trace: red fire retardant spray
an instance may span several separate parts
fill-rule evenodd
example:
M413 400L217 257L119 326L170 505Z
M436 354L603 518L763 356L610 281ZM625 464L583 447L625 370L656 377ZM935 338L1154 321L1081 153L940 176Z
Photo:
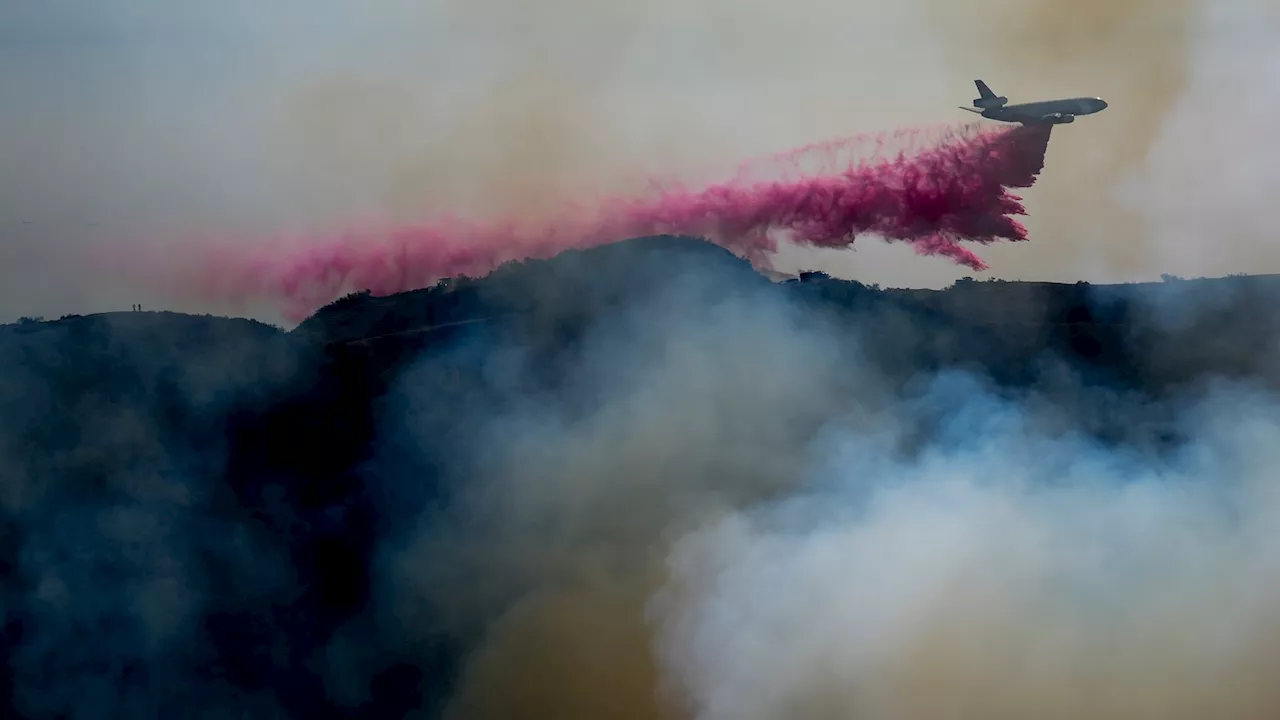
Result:
M850 247L857 236L869 234L911 245L920 255L939 255L980 271L987 265L961 242L1026 241L1026 228L1014 216L1026 214L1020 198L1009 190L1032 186L1043 167L1051 125L978 130L974 125L951 130L945 138L924 149L859 161L835 161L841 150L857 143L850 139L805 147L756 162L754 166L785 175L804 158L817 159L820 169L779 178L749 179L746 164L732 180L698 189L659 187L644 197L610 199L567 208L548 219L535 222L512 219L477 221L449 218L409 226L345 231L330 238L293 242L278 237L230 250L211 245L200 251L194 271L179 271L186 291L213 300L269 299L279 301L290 320L300 320L347 291L366 290L380 296L428 286L440 279L464 274L476 278L511 260L550 257L568 249L581 249L647 235L668 234L698 236L724 247L765 269L780 240L824 248ZM884 135L870 138L883 146Z

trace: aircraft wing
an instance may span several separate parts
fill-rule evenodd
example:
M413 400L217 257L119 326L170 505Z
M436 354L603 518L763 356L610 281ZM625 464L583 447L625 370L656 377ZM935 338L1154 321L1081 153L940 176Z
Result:
M1059 111L1043 113L1024 112L1015 112L1003 119L1010 121L1028 124L1039 124L1043 123L1054 124L1061 124L1074 122L1075 118L1073 114Z
M1057 124L1062 124L1074 122L1075 117L1072 113L1057 112L1042 115L1032 121L1035 122Z

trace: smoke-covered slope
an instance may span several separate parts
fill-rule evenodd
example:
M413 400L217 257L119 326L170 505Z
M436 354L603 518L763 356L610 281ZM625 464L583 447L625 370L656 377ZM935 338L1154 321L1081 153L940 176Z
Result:
M1272 525L1280 510L1269 469L1280 432L1274 350L1280 277L1248 277L1109 287L967 281L945 291L882 290L816 276L772 284L728 251L696 240L663 236L509 265L485 277L389 297L352 296L323 309L289 333L247 321L157 313L122 313L0 328L0 475L4 515L3 684L0 694L28 717L686 717L731 718L921 717L945 707L950 717L1266 717L1280 709Z

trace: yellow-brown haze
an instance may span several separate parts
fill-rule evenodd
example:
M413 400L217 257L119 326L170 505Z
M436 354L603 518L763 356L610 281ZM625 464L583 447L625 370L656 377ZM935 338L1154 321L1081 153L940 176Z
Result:
M579 196L638 189L646 175L711 177L747 158L815 141L912 124L971 120L954 106L969 102L976 76L1015 100L1097 93L1113 103L1107 111L1056 130L1041 183L1027 191L1032 242L985 250L996 275L1098 280L1164 273L1178 248L1201 249L1215 240L1184 237L1174 249L1150 227L1151 215L1193 202L1194 183L1160 182L1171 157L1188 164L1199 134L1256 135L1255 120L1274 116L1256 100L1276 93L1265 73L1274 2L1223 0L1216 25L1203 21L1205 2L1144 0L1079 3L917 0L903 3L765 0L632 3L578 0L457 2L392 0L363 4L236 1L197 9L132 0L105 11L55 14L48 4L17 3L30 16L14 26L25 42L3 46L0 79L6 86L4 153L21 161L5 165L3 220L10 255L29 259L4 287L2 305L30 312L146 298L95 273L76 248L117 241L137 228L162 228L180 252L185 229L208 230L230 243L238 230L327 228L376 215L415 220L443 212L499 214L542 210ZM783 258L792 265L817 262L836 273L889 284L938 285L965 273L942 261L883 251L872 242L863 252ZM1227 66L1211 82L1254 98L1241 105L1217 92L1211 121L1185 122L1206 112L1193 102L1182 106L1189 70L1228 52L1257 59ZM1229 227L1214 252L1191 257L1231 270L1259 270L1279 261L1261 241L1233 245ZM1115 193L1112 186L1136 168L1140 192ZM55 31L62 23L95 43L67 43ZM1145 162L1161 128L1169 137L1153 162Z
M371 178L395 213L411 218L438 207L479 212L540 209L586 193L633 189L635 174L688 171L819 139L913 122L967 118L952 106L971 97L973 79L981 76L1015 101L1083 94L1106 96L1114 106L1056 133L1042 182L1028 193L1034 243L986 250L997 275L1062 279L1148 277L1160 270L1148 255L1141 218L1115 201L1110 191L1124 172L1139 164L1185 86L1195 6L1192 0L1126 0L1072 4L991 0L964 4L929 1L898 6L814 1L799 7L772 3L655 3L625 8L610 3L558 0L510 12L500 3L449 7L448 20L461 28L481 28L499 69L479 81L484 89L441 125L424 119L406 126L418 149L400 153L384 133L378 146L397 155ZM934 284L964 271L910 258L905 251L891 257L842 253L787 253L784 266L817 262L844 275L909 284ZM345 147L340 136L317 127L327 113L298 113L309 148L320 161ZM392 92L380 103L348 103L346 127L353 128L385 111L401 119L414 117ZM333 92L322 76L311 94ZM338 155L338 166L359 167Z
M1035 186L1025 192L1031 241L1024 244L991 246L980 253L992 266L992 275L1009 278L1111 281L1158 276L1168 255L1153 251L1141 214L1116 200L1112 191L1117 182L1143 163L1164 122L1185 90L1197 9L1195 0L1092 0L1080 3L1062 3L1051 0L980 0L962 3L927 0L926 22L944 46L954 87L945 105L967 105L976 92L971 81L981 78L1012 103L1072 96L1101 96L1111 104L1107 111L1055 129L1046 158L1046 169ZM869 252L854 255L822 252L819 262L837 274L884 284L941 286L967 272L929 261L912 263L909 251L888 252L872 246Z
M1280 257L1272 238L1269 200L1280 188L1269 159L1277 153L1270 120L1280 109L1280 83L1274 34L1280 30L1280 5L1271 0L1224 0L1217 2L1130 0L1103 3L989 2L932 4L931 21L946 28L939 36L956 67L969 69L966 85L981 77L1012 100L1099 94L1112 104L1105 112L1056 128L1038 185L1025 192L1031 241L1022 245L996 245L982 251L995 276L1101 282L1153 279L1164 273L1192 276L1277 271ZM943 286L962 273L939 262L914 260L906 249L863 243L861 253L821 253L819 263L839 274L884 284Z
M1143 240L1146 229L1138 216L1115 202L1110 191L1124 172L1143 162L1161 126L1185 90L1196 6L1192 0L1092 0L1081 2L983 0L971 3L938 3L933 18L969 28L961 42L949 44L949 49L1011 101L1099 95L1110 102L1108 110L1056 129L1040 182L1027 193L1033 247L994 248L985 254L1000 276L1050 277L1065 281L1103 276L1116 279L1157 272Z
M286 105L286 119L302 142L299 153L320 172L365 172L375 205L409 219L440 211L502 214L543 209L581 196L637 188L638 177L676 175L711 167L726 171L751 155L861 131L883 130L909 118L898 93L890 104L871 101L897 74L878 78L860 67L863 43L888 50L884 35L911 32L917 21L910 13L881 7L816 0L803 8L767 2L744 4L712 0L638 4L555 0L534 5L505 1L423 4L424 22L445 23L452 32L421 52L405 51L392 66L374 72L333 74L322 68L304 77ZM916 58L915 73L937 62L925 52ZM466 89L441 91L460 82Z
M1272 120L1280 109L1280 52L1273 40L1280 27L1280 4L1270 0L1231 0L1202 5L1196 24L1187 89L1164 122L1143 165L1125 176L1114 196L1145 219L1147 230L1141 244L1154 263L1157 258L1166 272L1182 275L1222 275L1234 272L1274 272L1280 259L1280 249L1275 242L1273 199L1280 187L1273 159L1279 151Z

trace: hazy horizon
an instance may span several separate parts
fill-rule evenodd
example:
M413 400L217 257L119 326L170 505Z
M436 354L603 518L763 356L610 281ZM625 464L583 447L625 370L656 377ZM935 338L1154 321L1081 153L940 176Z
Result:
M144 243L236 242L255 233L337 229L373 216L408 222L451 212L485 215L533 212L585 195L627 190L638 176L703 173L794 146L903 126L972 120L954 106L969 103L978 76L1013 100L1097 94L1112 103L1107 111L1055 129L1040 182L1025 192L1031 241L981 249L991 268L984 278L1106 282L1280 271L1280 256L1269 241L1267 203L1280 178L1269 166L1272 109L1280 106L1280 51L1269 42L1278 3L1261 0L1084 2L1068 10L1048 1L985 0L959 8L940 0L915 0L890 6L867 2L735 3L724 0L635 4L557 0L540 3L385 0L374 2L167 4L151 0L119 0L107 6L83 0L14 1L0 11L0 154L9 159L0 178L1 318L155 307L272 317L273 307L209 307L160 283L141 285L101 271L93 253L137 254ZM972 271L865 237L853 252L788 251L778 264L886 286L943 287Z

